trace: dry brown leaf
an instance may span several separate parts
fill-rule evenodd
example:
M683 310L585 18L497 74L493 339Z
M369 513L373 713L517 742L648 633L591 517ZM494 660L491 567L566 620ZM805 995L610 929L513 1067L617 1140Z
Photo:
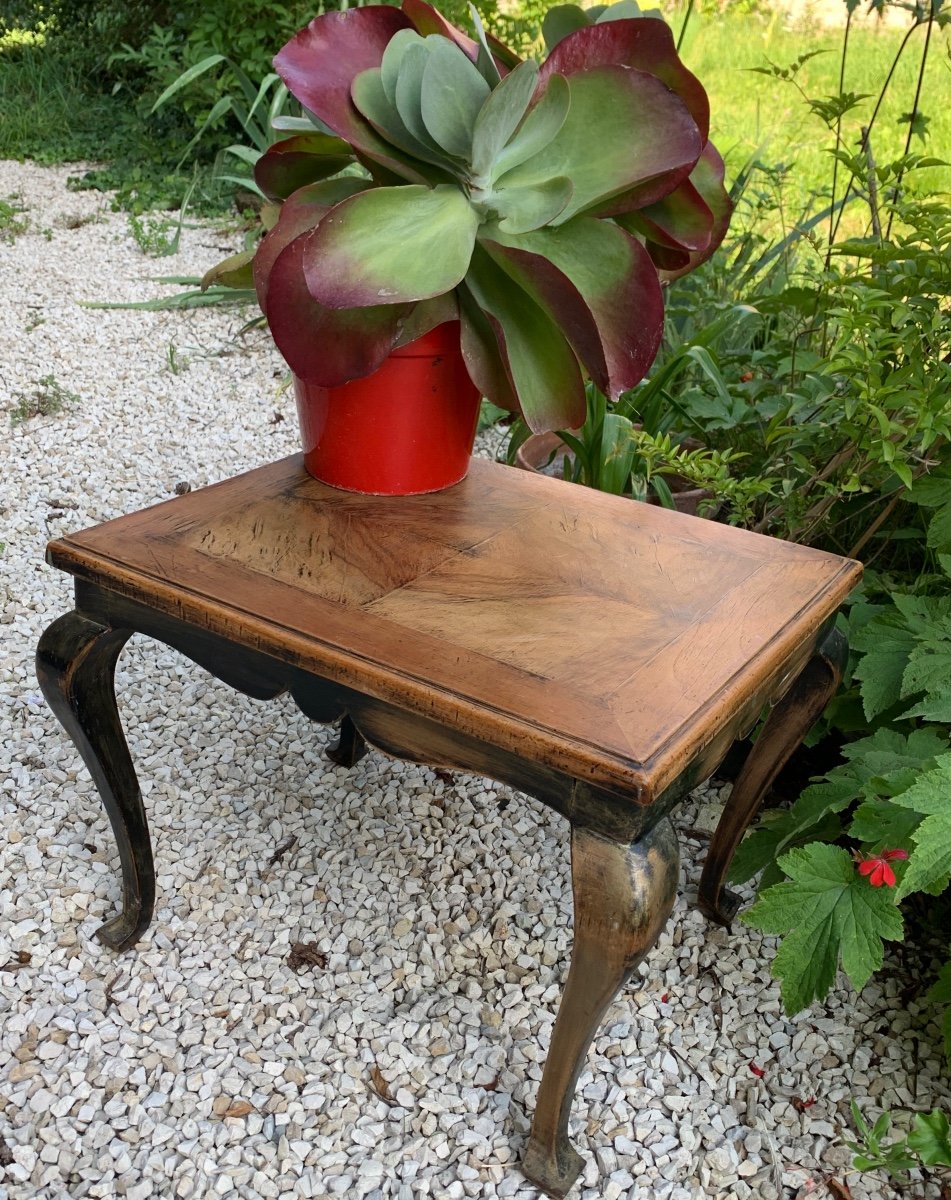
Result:
M379 1098L389 1105L394 1106L396 1102L389 1088L389 1084L383 1075L379 1067L375 1063L371 1066L370 1073L370 1077L372 1090L376 1093Z
M847 1185L833 1178L827 1179L827 1186L832 1196L837 1200L853 1200L851 1191Z
M286 960L288 966L297 973L300 973L309 966L316 966L320 968L325 968L327 964L327 955L320 950L316 942L308 943L294 943Z
M227 1117L239 1118L247 1115L254 1111L254 1106L249 1102L241 1100L236 1100L230 1106L223 1115Z

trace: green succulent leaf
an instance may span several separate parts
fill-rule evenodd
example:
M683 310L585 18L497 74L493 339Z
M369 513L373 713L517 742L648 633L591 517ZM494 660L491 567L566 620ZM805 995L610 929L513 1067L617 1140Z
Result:
M383 82L382 68L371 68L354 78L351 90L354 104L374 129L390 143L405 152L432 165L448 170L452 170L452 164L445 154L427 138L426 142L420 141L405 125L396 106L388 99ZM440 172L439 176L444 180L446 175Z
M546 11L542 24L542 35L549 54L557 44L576 30L593 24L587 12L574 4L564 5L556 5Z
M424 38L414 29L401 29L391 38L384 52L380 63L381 81L388 102L395 107L396 103L396 89L399 72L405 53L410 46L423 46Z
M452 290L464 278L472 255L478 223L478 215L457 187L442 185L432 189L416 185L370 189L338 205L320 222L303 261L307 284L314 298L334 309L418 301Z
M427 40L428 55L421 80L420 109L425 127L435 142L451 155L468 160L472 151L473 131L478 114L490 95L490 87L476 67L458 46L442 37L435 36Z
M557 177L545 181L535 187L523 187L503 188L494 193L494 203L501 219L498 227L505 233L516 234L535 230L552 222L565 208L571 199L573 188L571 181L565 177Z
M517 131L497 156L491 170L492 179L497 180L523 163L535 157L551 143L561 130L567 117L571 101L567 81L559 75L550 80L544 94L535 106L530 110ZM548 177L562 173L554 171Z
M466 283L476 301L487 315L493 327L508 373L518 397L520 407L527 424L535 431L577 427L583 422L586 410L584 384L578 362L567 341L552 319L498 267L484 251L476 247Z
M562 174L573 180L573 198L557 219L559 224L628 192L637 185L644 189L643 202L650 203L673 190L691 172L703 149L698 128L683 102L655 77L625 67L605 66L579 73L568 80L570 106L562 128L544 148L504 175L507 185L537 186L545 180Z
M476 118L472 141L471 164L476 176L487 176L494 162L515 131L525 115L535 90L539 71L535 63L526 61L514 69L490 94Z
M469 8L470 15L479 44L477 67L480 73L490 87L494 88L500 83L502 76L489 44L481 17L474 5L470 3Z
M421 101L423 77L429 56L427 40L416 44L408 45L403 55L398 72L395 91L397 112L404 125L418 142L437 154L445 153L430 134L423 119Z

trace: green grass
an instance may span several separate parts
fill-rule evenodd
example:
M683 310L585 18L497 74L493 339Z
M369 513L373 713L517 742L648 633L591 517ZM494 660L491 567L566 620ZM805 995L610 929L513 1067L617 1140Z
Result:
M111 85L80 54L73 54L64 42L51 40L45 44L8 46L0 51L0 158L31 159L45 165L87 161L105 164L78 177L74 186L118 190L117 206L139 213L153 209L177 209L193 182L192 172L174 169L193 131L171 112L148 118L126 87L112 95ZM228 198L207 173L191 197L190 210L197 213L219 213L230 204Z
M797 80L810 98L826 97L838 93L842 30L791 31L783 28L781 18L726 14L718 17L692 17L682 51L685 62L699 76L710 96L712 114L711 135L727 159L730 177L755 154L771 165L782 163L792 166L784 190L788 218L796 219L812 193L828 193L831 177L833 139L823 122L811 112L795 86L752 72L768 60L785 67L809 50L829 50L803 65ZM844 90L873 95L843 119L846 148L854 150L905 30L867 27L851 31ZM914 32L896 71L870 139L876 163L883 164L903 153L907 129L898 118L911 111L925 30ZM930 119L927 142L914 138L912 151L951 161L951 106L945 101L951 90L948 54L948 34L934 30L920 108ZM907 177L908 188L921 196L951 189L951 167L922 169ZM843 227L853 232L868 213L855 206Z

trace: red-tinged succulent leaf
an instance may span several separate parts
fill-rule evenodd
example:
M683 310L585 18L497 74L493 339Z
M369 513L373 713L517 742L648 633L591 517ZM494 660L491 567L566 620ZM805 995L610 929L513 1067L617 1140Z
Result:
M325 214L335 205L370 186L368 182L355 177L344 177L334 180L327 180L305 186L290 196L281 207L278 221L265 236L257 248L253 261L253 277L260 307L265 311L270 272L279 254L294 240L304 233L313 230Z
M367 159L382 166L402 179L425 183L424 178L408 158L383 140L356 109L351 98L351 86L355 77L365 70L379 66L390 38L401 29L411 28L410 21L399 9L385 4L325 13L315 18L283 47L274 58L275 69L290 91L304 107Z
M478 60L479 43L453 25L436 9L423 0L404 0L400 10L421 36L440 35L452 41L462 49L474 64Z
M618 224L631 231L642 234L649 241L671 249L693 252L703 252L710 243L714 222L713 214L698 191L688 179L661 201L616 218Z
M573 182L572 198L556 220L559 224L588 211L601 215L605 209L611 210L617 198L627 198L635 190L644 204L660 200L690 174L703 149L697 126L683 101L652 75L625 66L599 66L568 77L570 105L564 124L545 148L498 179L501 186L536 186L555 176L565 176Z
M702 84L683 64L678 57L671 29L662 20L643 18L607 21L578 29L557 43L541 67L542 81L553 73L570 77L579 72L606 65L624 65L655 76L682 99L692 116L700 132L702 143L707 141L709 126L709 102Z
M665 279L674 277L688 268L691 261L690 252L664 246L649 241L646 245L646 249L659 272L662 272Z
M486 31L487 42L503 76L509 70L513 69L523 61L519 55L490 32Z
M304 277L303 260L308 242L316 235L309 231L289 243L278 256L271 269L265 314L275 343L293 372L302 379L327 387L335 387L370 374L380 366L390 353L410 305L392 305L340 310L324 308L309 294Z
M287 138L270 146L258 160L254 169L255 183L269 199L283 200L303 186L333 176L354 162L353 154L348 144L341 139L316 132Z
M725 166L722 158L712 143L708 142L699 161L690 176L690 183L695 188L713 215L713 222L710 238L705 248L689 254L687 262L674 266L658 263L665 270L665 277L672 279L693 270L712 256L725 237L732 217L733 206L724 184Z
M480 243L497 265L551 317L568 340L578 358L600 390L608 391L608 373L600 335L592 313L583 296L569 278L544 255L518 248L517 243L528 235L511 235L505 245L488 237L480 237Z
M558 324L599 389L613 398L636 385L645 375L657 354L663 330L664 310L661 288L651 258L640 243L614 224L580 216L562 227L541 229L518 235L504 235L497 231L482 241L493 257Z
M310 293L322 303L336 309L419 301L450 291L462 281L468 268L480 219L462 191L453 186L426 187L409 185L403 187L373 188L342 202L322 219L305 254L305 272Z
M520 411L533 432L579 427L583 423L586 412L584 381L574 352L554 321L529 295L513 284L511 278L494 263L487 253L477 246L466 282L476 302L487 316L496 336L507 373L517 394Z
M498 407L517 413L519 409L518 400L506 367L493 327L465 284L457 289L461 327L460 346L469 376L482 395Z

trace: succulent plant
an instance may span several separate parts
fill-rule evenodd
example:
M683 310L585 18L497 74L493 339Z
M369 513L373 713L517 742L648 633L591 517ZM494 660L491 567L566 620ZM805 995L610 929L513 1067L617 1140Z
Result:
M625 16L635 5L585 12L568 5L551 11L545 25L552 46L545 62L523 61L485 34L475 13L476 38L469 38L422 0L404 0L402 7L372 6L319 15L275 56L275 68L308 115L258 160L255 177L263 192L281 205L278 218L253 255L253 282L277 346L296 375L329 388L372 373L391 351L445 320L460 319L461 347L469 373L484 397L521 413L534 431L571 427L585 419L585 375L610 398L632 387L645 375L659 347L664 307L658 269L677 274L695 267L722 239L729 216L721 159L708 140L709 108L704 88L679 60L669 27L656 17Z

